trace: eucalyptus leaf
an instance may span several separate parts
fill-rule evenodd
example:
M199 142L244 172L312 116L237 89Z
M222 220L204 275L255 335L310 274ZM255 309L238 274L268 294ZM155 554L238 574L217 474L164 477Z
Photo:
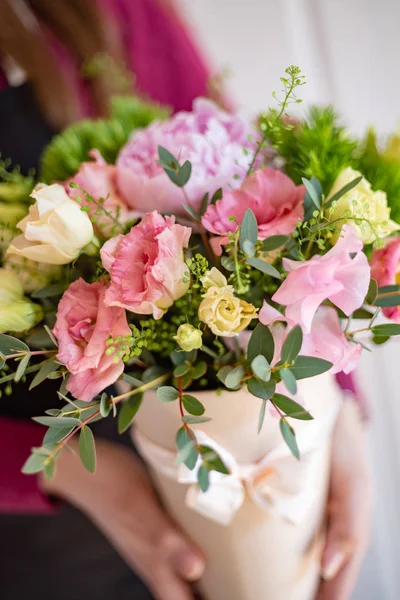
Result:
M290 363L294 361L298 356L302 346L303 340L303 334L300 326L296 325L289 333L286 337L283 344L281 354L281 361L285 363Z
M233 369L233 367L229 365L225 365L227 366L223 366L217 373L217 378L222 382L225 384L226 379L229 374Z
M262 429L263 425L265 419L266 409L267 400L262 400L259 416L258 423L258 433L260 433Z
M118 430L119 434L123 433L129 428L135 417L141 405L143 397L143 393L138 393L128 398L122 405L118 415Z
M230 370L226 377L224 382L226 386L230 389L237 389L241 386L241 381L244 375L244 369L242 365L240 365Z
M143 384L148 383L156 379L167 372L168 371L164 368L157 365L152 365L145 370L142 375ZM154 384L156 385L152 387L157 387L161 384Z
M62 440L73 431L74 427L49 427L43 439L43 445L56 444Z
M223 193L223 192L222 188L218 188L214 193L211 199L211 204L215 204L218 200L222 199Z
M205 423L210 421L212 420L208 417L202 416L198 416L184 415L182 418L182 422L189 424L200 424Z
M177 400L179 398L179 394L177 389L175 387L171 386L162 386L157 389L157 398L162 402L169 402Z
M193 431L186 427L181 427L178 431L176 435L176 442L178 453L182 453L187 445L190 450L189 454L184 456L182 461L188 469L193 470L197 462L198 457L198 453L194 445L196 441L195 435Z
M207 370L207 364L205 361L201 361L194 365L191 372L191 374L193 379L198 379L202 377L206 374Z
M185 375L185 374L189 372L191 365L187 362L183 362L176 366L172 374L176 377L181 377Z
M252 257L246 259L246 262L251 266L264 273L272 277L277 279L281 279L281 275L277 269L274 266L267 262L258 258Z
M72 417L58 417L42 416L37 417L33 417L33 420L38 423L44 425L48 427L55 427L59 428L74 427L78 426L82 423L79 419Z
M43 363L40 369L32 381L28 389L31 390L38 385L44 381L48 376L51 372L58 370L59 366L60 366L58 362L54 359L52 359Z
M4 366L6 362L6 358L0 351L0 368L1 370Z
M247 350L247 358L250 364L251 364L256 357L260 355L264 356L270 364L271 363L274 355L274 340L272 334L267 326L259 323L254 330L250 338Z
M127 373L124 373L123 376L123 380L135 388L141 387L143 385L143 381L140 380Z
M30 352L22 358L18 365L17 371L16 371L14 380L15 382L19 382L24 375L29 363L31 356Z
M264 239L261 246L262 250L262 251L267 252L275 250L282 247L284 245L288 242L289 238L288 236L280 235L276 235L271 237Z
M82 463L87 470L91 473L95 473L96 467L96 455L95 442L93 434L90 428L86 425L81 428L79 439L79 453Z
M374 304L376 298L378 293L378 287L377 282L375 279L371 279L369 285L368 291L366 296L365 301L368 304Z
M201 445L199 448L199 451L203 459L203 464L210 470L214 470L220 473L225 474L229 474L229 470L225 464L222 459L215 450L205 445Z
M386 337L391 336L400 335L400 324L392 323L387 323L389 324L384 324L373 326L371 330L375 337Z
M305 178L302 178L302 181L306 189L307 193L310 197L315 206L316 209L319 210L321 209L321 197L319 191L314 187L313 182Z
M32 298L37 299L41 299L58 296L62 295L66 288L65 283L56 283L49 286L40 289L32 293Z
M45 467L45 462L48 455L36 453L38 452L33 452L29 457L25 463L22 468L22 473L27 474L34 474L43 471Z
M106 418L109 414L110 413L112 408L112 404L106 393L103 393L100 400L100 413L103 418Z
M303 406L299 404L290 398L282 394L275 394L270 400L287 416L300 420L313 420L312 416L309 412L305 410Z
M188 413L192 415L199 416L203 415L205 411L203 404L197 399L193 396L188 394L184 394L182 398L182 402L185 409Z
M179 170L178 177L178 186L180 187L184 187L188 182L191 176L192 170L192 166L189 160L186 160L180 168Z
M22 353L29 352L29 347L23 342L15 337L4 334L0 334L0 351L5 357L18 353Z
M378 293L374 301L374 305L378 307L391 307L400 305L400 285L390 285L379 288Z
M280 429L285 442L294 456L300 461L300 454L298 446L294 429L293 429L283 417L280 421Z
M353 180L342 188L327 201L324 208L328 208L333 202L337 201L348 192L350 191L360 183L363 177L362 175Z
M263 381L268 382L271 376L271 372L270 365L267 360L263 355L259 355L254 358L251 364L252 371L257 377Z
M296 394L297 392L297 384L296 379L290 369L286 368L282 368L281 370L280 368L279 374L287 389L291 394Z
M232 272L235 270L235 264L234 260L230 257L226 256L223 256L221 259L221 263L222 265L227 271Z
M203 216L205 213L207 209L209 202L209 192L205 193L202 199L200 206L200 211L199 209L200 216Z
M256 252L256 248L254 244L248 240L245 240L243 243L243 249L244 253L250 257L254 257Z
M276 387L276 382L271 380L268 382L263 382L257 379L253 378L247 381L247 388L250 393L255 396L264 400L268 400L274 395Z
M44 469L44 474L47 481L51 480L54 476L56 468L56 463L54 458L53 457L49 459L45 462Z
M240 237L239 241L240 243L240 247L243 252L246 252L244 244L245 240L246 241L250 242L254 247L256 243L258 235L258 226L256 218L253 212L251 209L247 209L244 214L240 228Z
M197 475L197 479L200 490L204 493L208 490L210 485L209 474L209 470L206 466L202 465L201 465L198 471Z
M304 197L304 221L308 221L312 218L313 214L317 207L312 198L306 188L306 193ZM310 181L310 182L319 199L322 197L322 187L319 181L313 176Z
M301 355L296 359L295 364L291 367L291 371L294 376L297 380L316 376L326 372L332 367L332 363L323 359Z
M185 211L196 221L199 221L200 219L200 214L197 212L190 206L186 204L183 204L182 206Z

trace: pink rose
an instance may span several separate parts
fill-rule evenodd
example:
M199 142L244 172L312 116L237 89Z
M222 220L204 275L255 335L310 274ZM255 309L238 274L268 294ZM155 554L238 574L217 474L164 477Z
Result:
M101 250L101 257L104 268L111 274L111 282L104 299L109 306L119 306L139 314L153 314L154 318L160 318L173 302L185 294L190 282L185 282L188 268L184 260L183 249L188 247L191 229L175 223L175 217L163 217L156 211L146 214L140 223L133 227L128 234L108 240Z
M379 287L390 285L398 285L400 282L400 236L389 241L384 248L374 251L371 258L371 277L377 281ZM382 312L386 317L400 323L400 306L382 308Z
M301 325L306 334L310 331L313 318L317 309L324 300L328 299L342 310L347 316L361 306L367 293L370 279L370 268L366 257L362 250L363 244L356 236L352 228L346 225L342 229L341 236L335 246L323 256L317 255L313 257L308 261L295 261L288 259L283 259L283 264L288 273L287 278L273 296L272 300L287 307L285 313L287 318Z
M98 205L88 202L81 189L69 187L70 181L76 183L96 200L104 199L102 207L114 216L121 224L125 223L133 218L134 213L130 211L120 196L117 187L117 170L115 166L107 164L96 149L89 153L94 160L91 162L86 162L82 163L79 171L65 184L66 190L71 198L75 198L79 197L81 200L81 205L90 207L89 213L96 229L107 236L115 234L115 223L112 218L107 216L104 211L100 210Z
M337 312L333 307L320 306L312 321L311 332L303 336L303 344L300 354L325 359L334 365L329 371L334 374L342 371L348 373L355 369L359 361L362 351L361 345L349 341L342 330ZM297 323L284 316L274 308L265 302L259 313L259 321L265 325L269 326L274 336L275 346L274 363L280 360L280 354L283 342L287 335L288 330L284 333L284 328L277 322L286 322L290 329Z
M265 168L254 172L246 179L239 190L224 192L222 199L209 206L202 220L203 226L209 231L215 234L225 236L219 240L220 244L227 243L228 238L225 234L235 231L242 220L247 209L251 209L255 215L258 225L258 237L262 240L271 236L281 234L285 235L293 232L296 227L296 223L304 217L303 203L305 191L304 186L296 186L289 177L277 170ZM233 216L237 217L235 222L229 219Z
M72 283L63 295L58 307L56 324L53 332L59 344L57 359L67 367L71 374L67 383L67 390L75 397L84 401L89 401L107 387L115 382L125 369L122 359L116 359L115 355L106 355L106 342L110 337L125 336L131 333L124 310L117 307L108 307L104 302L106 287L99 282L88 284L82 278Z
M220 187L238 188L246 173L256 148L256 135L252 123L237 116L224 111L211 101L199 97L194 103L192 112L180 112L164 122L155 122L145 129L135 132L126 145L121 151L117 161L118 175L118 184L125 201L139 211L146 212L150 201L159 212L185 213L182 206L185 202L182 190L171 182L158 162L158 145L164 147L176 157L182 165L186 159L192 163L191 177L185 189L193 207L198 208L202 198L207 191L212 195ZM250 143L249 134L254 139Z

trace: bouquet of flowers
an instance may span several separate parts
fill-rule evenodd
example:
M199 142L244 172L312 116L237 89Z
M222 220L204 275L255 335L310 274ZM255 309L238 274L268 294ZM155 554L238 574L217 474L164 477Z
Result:
M282 79L284 97L254 121L227 112L207 99L197 99L192 111L171 115L157 107L131 99L120 100L109 121L89 121L73 126L54 139L43 155L40 183L2 167L0 184L3 258L0 273L0 383L3 394L10 394L15 383L28 380L32 389L48 379L60 382L53 408L34 420L47 427L41 448L33 448L23 470L52 477L58 457L73 435L78 435L81 461L88 470L95 471L95 442L90 425L100 418L117 417L119 433L127 430L140 409L145 391L155 389L159 403L173 403L181 423L176 435L177 461L194 473L201 491L206 492L214 475L229 475L230 470L221 452L197 438L196 428L209 420L200 398L202 390L246 390L261 403L254 433L262 430L266 414L272 413L293 456L300 458L295 422L313 420L313 415L295 398L299 380L354 369L367 342L381 343L400 332L400 324L375 321L380 310L391 320L400 322L400 237L395 237L400 225L389 217L400 218L399 138L394 136L382 151L372 131L363 142L355 139L340 125L333 109L314 108L304 121L289 117L288 106L298 101L297 90L306 82L298 67L289 67ZM130 387L121 393L113 386L123 379Z

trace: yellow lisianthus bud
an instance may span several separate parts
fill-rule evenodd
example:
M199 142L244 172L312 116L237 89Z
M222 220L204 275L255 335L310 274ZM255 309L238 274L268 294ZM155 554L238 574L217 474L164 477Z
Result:
M180 326L177 331L177 336L176 334L175 339L182 350L189 352L195 349L201 348L202 344L202 332L197 328L192 325L187 323Z
M24 297L22 285L15 274L5 269L0 269L0 333L11 332L21 332L29 330L37 324L43 317L43 312L41 307Z
M206 290L212 287L222 288L227 286L227 280L225 276L215 267L211 268L213 269L207 271L203 277L201 278L201 282Z
M385 238L393 232L400 229L399 225L390 219L390 210L388 207L386 193L382 191L373 191L370 183L363 177L359 184L346 193L336 202L332 206L329 210L329 216L331 221L339 219L338 225L340 229L342 225L347 221L354 229L357 236L365 244L373 243L377 238ZM348 167L339 174L327 199L328 200L345 186L359 177L362 174ZM339 220L343 217L343 221Z

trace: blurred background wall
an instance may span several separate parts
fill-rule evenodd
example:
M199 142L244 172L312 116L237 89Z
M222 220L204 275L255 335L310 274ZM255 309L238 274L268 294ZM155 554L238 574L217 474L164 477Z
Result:
M272 103L271 92L280 90L279 79L287 65L297 64L305 71L308 82L302 91L305 104L299 106L302 111L309 103L333 103L354 132L360 132L373 123L383 135L391 131L400 119L400 91L398 58L400 54L400 0L180 0L183 9L204 52L214 70L229 70L227 87L238 107L253 112L266 108ZM400 398L398 393L400 381L400 343L393 342L371 354L365 353L358 374L359 381L368 397L371 408L369 443L376 484L376 504L372 544L353 600L398 600L400 584Z

